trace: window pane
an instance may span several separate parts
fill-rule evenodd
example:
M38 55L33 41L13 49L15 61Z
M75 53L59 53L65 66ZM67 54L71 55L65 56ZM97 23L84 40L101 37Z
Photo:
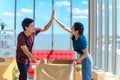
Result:
M112 6L112 0L109 0L109 48L108 59L108 71L110 71L111 73L112 69L112 7L110 7L111 4Z
M14 25L14 11L15 3L14 5L15 1L16 0L1 0L0 3L0 56L9 57L10 56L14 56L16 48L15 50L16 47L14 46L16 45L15 40L15 33L14 28L15 30Z
M69 33L61 28L55 21L54 26L54 49L62 49L63 50L70 49L70 33ZM56 17L64 24L69 28L70 28L70 0L54 0L54 7L56 11Z
M16 17L16 32L17 34L22 31L23 31L21 23L24 18L32 18L33 20L33 0L17 0L17 4ZM29 5L26 5L27 4Z
M72 24L74 24L74 22L79 22L83 23L84 27L85 31L84 29L84 34L86 37L87 39L88 35L88 0L81 0L83 1L79 0L75 1L76 0L72 0Z
M13 30L14 28L14 5L15 7L14 2L15 4L14 0L1 0L0 3L0 14L1 12L0 17L0 23L2 23L2 21L5 25L4 29L7 30ZM0 27L0 29L1 29L1 28Z
M105 58L104 60L105 52L105 34L106 36L105 31L105 27L106 29L105 22L105 10L104 6L102 6L102 49L101 58L103 59L100 59L102 64L101 63L101 67L104 71L104 66ZM102 5L106 5L105 4L105 1L103 0L102 1Z
M49 21L51 17L52 13L52 0L36 0L35 5L35 26L38 28L43 28ZM35 44L34 42L35 46L34 44L34 49L40 49L44 50L48 49L46 50L51 49L52 45L52 25L47 31L43 32L42 32L39 34L38 35L35 40Z
M119 70L120 67L120 63L119 65L120 59L120 15L119 17L120 11L120 0L117 0L117 58L116 65L117 63L116 68L116 74L119 75L120 75L120 68Z

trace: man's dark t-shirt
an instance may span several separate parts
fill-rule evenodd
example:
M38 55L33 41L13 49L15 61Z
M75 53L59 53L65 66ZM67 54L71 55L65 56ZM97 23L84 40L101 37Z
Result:
M36 28L34 33L33 33L29 36L27 36L23 33L25 32L21 32L18 36L17 40L18 40L17 44L16 57L16 61L20 63L26 64L29 60L29 58L28 58L20 47L21 46L22 46L26 45L29 51L32 52L32 49L35 37L40 31L40 28Z

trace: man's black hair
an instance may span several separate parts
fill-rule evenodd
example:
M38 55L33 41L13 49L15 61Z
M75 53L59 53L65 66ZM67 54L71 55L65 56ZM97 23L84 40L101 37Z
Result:
M22 26L24 31L25 31L25 27L29 27L30 23L34 22L34 20L30 18L25 18L22 22Z

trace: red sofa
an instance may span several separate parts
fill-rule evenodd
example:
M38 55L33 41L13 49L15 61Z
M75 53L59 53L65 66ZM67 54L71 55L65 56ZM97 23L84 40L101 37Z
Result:
M33 50L32 53L37 59L41 60L43 58L51 59L60 60L74 60L75 58L75 54L73 50ZM34 61L31 61L31 65L29 70L28 73L29 76L33 76L34 72L34 69L32 69L32 65L35 65Z

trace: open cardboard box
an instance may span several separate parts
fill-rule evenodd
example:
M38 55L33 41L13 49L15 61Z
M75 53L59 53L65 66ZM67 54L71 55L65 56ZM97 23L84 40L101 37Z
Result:
M46 64L44 63L40 63L37 65L36 66L34 77L34 80L75 80L75 68L73 64L72 65L73 60L56 60L48 59Z
M40 63L43 64L73 64L73 60L56 60L52 59L48 59ZM33 70L34 69L36 68L36 65L39 65L37 64L35 65L32 65Z
M48 59L47 62L47 64L72 64L73 62L73 60L60 60Z

